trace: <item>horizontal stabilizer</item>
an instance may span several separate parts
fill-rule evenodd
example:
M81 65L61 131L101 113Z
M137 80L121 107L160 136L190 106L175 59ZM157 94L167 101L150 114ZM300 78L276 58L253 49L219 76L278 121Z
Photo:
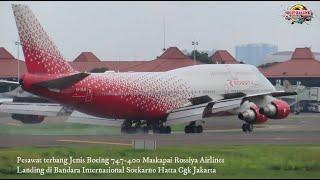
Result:
M85 73L78 73L73 75L72 75L56 79L42 82L34 84L33 85L35 86L42 87L50 89L63 89L68 87L76 83L90 75L91 74Z

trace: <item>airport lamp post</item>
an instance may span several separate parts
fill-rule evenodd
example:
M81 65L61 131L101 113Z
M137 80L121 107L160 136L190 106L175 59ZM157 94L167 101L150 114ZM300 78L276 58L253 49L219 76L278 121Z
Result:
M300 100L298 99L299 93L299 88L301 84L301 81L297 81L296 84L296 90L298 93L295 97L296 102L296 106L295 109L296 107L296 112L300 113L300 106L298 102Z
M15 44L17 47L17 55L18 65L17 80L19 83L20 73L20 67L19 52L19 45L20 45L22 44L18 41L16 41Z
M196 63L196 46L198 46L199 42L197 41L192 41L192 45L194 46L194 54L193 52L194 58L194 66Z

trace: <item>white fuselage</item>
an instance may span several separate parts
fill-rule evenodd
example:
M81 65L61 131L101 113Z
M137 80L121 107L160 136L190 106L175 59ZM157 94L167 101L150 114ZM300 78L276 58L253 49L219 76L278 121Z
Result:
M244 64L215 64L213 65L199 65L182 68L170 71L167 73L173 73L179 76L186 81L187 81L191 88L190 89L193 97L197 97L207 95L214 99L219 99L224 94L241 92L248 95L262 93L270 92L274 92L275 90L274 86L263 76L255 66Z

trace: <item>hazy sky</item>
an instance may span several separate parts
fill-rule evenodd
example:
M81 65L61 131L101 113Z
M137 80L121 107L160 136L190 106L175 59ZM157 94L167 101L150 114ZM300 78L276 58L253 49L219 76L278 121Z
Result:
M83 51L93 51L101 60L150 60L161 54L163 46L163 19L166 23L166 47L175 46L181 49L192 49L191 41L199 40L198 50L225 49L235 55L234 47L241 44L254 43L267 43L278 45L279 50L293 50L297 47L312 47L312 51L320 51L320 2L313 2L303 1L302 3L313 11L315 16L309 24L291 24L283 19L284 10L298 2L280 1L276 2L0 2L0 45L5 47L14 55L18 54L14 41L18 40L18 35L11 7L11 3L28 4L40 22L66 59L73 60Z

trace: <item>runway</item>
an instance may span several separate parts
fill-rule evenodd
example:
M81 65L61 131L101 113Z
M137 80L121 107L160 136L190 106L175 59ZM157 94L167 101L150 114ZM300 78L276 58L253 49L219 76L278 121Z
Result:
M256 126L253 133L249 134L246 134L242 132L240 127L243 122L221 117L219 120L213 119L206 123L204 133L200 134L185 134L182 132L175 132L172 134L147 134L123 135L119 134L109 135L27 135L0 135L0 147L13 147L36 146L42 147L59 146L93 146L97 145L116 146L131 146L132 140L137 139L155 140L158 146L174 146L195 145L230 144L236 145L245 144L320 144L320 114L301 114L299 115L292 115L285 120L270 120L265 124Z

